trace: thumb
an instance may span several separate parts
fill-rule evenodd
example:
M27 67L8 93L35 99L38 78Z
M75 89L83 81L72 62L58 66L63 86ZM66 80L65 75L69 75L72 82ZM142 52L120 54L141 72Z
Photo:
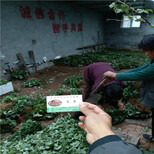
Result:
M92 111L92 110L87 107L87 103L85 102L83 102L79 104L80 111L83 113L87 116L95 112Z

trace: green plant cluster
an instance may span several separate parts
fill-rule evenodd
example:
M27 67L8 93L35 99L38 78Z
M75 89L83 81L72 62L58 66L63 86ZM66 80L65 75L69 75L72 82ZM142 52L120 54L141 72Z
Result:
M105 50L101 52L96 52L84 53L80 55L72 55L65 57L60 58L53 61L54 65L58 65L73 66L77 67L82 66L86 66L92 63L97 62L107 62L116 70L131 68L137 67L143 64L144 64L150 60L143 55L136 53L138 52L134 53L133 51L128 51L118 50L120 51L112 50ZM139 58L136 58L137 57Z
M7 141L0 143L1 148L0 152L4 154L12 153L10 154L23 153L28 153L49 154L61 154L59 153L69 154L73 153L74 154L87 154L88 149L89 145L86 140L86 135L84 131L78 127L78 123L68 115L69 116L64 116L56 120L56 122L51 124L52 125L48 126L41 131L37 132L33 135L28 135L24 138L20 140L14 141L13 140Z
M8 102L12 102L14 106L14 108L10 110L7 110L1 111L1 114L3 117L12 119L12 120L18 117L25 108L28 107L32 106L32 99L25 96L18 95L14 94L9 95L11 96L7 96L2 99L2 101L3 103Z
M147 118L151 116L147 113L143 111L139 111L135 106L128 102L128 103L125 104L126 108L124 111L119 111L119 110L115 108L111 108L104 111L107 112L112 118L112 123L115 124L121 122L125 121L124 120L124 119L129 118Z
M12 76L13 77L17 79L23 79L29 76L27 72L25 70L17 69L15 70L13 70L11 74Z
M21 124L19 128L15 133L10 136L9 136L8 140L14 141L19 140L24 138L28 135L31 134L35 134L37 131L41 131L43 127L43 125L39 122L35 121L28 119L30 120L28 120L24 123Z
M32 87L41 85L41 81L39 81L35 79L30 79L32 80L29 80L23 83L22 87Z
M73 88L78 88L80 86L82 79L83 81L83 76L71 76L67 78L63 81L64 86L65 85L67 85Z
M14 120L12 120L8 118L9 119L0 119L0 123L1 133L7 133L12 132L13 129L16 125L16 121Z
M9 82L8 80L0 80L0 86L5 84Z
M136 89L132 82L128 81L125 81L125 83L126 87L124 88L123 95L123 101L125 101L125 102L130 99L132 98L136 98L136 99L140 98L140 91Z
M23 112L27 107L32 107L33 110L31 111L26 111L26 113L24 113L24 117L27 119L38 120L44 120L50 118L50 119L54 119L57 114L58 113L52 113L54 114L48 113L47 114L46 99L44 98L38 97L34 99L24 96L13 94L12 94L9 96L4 97L1 101L4 103L7 102L12 102L14 106L14 108L10 110L4 110L0 112L1 116L5 118L10 118L12 120L17 119Z
M68 89L64 88L66 89L61 88L59 89L55 92L55 95L63 95L65 93L69 93L71 95L76 95L81 94L79 89L77 88L66 88Z
M59 113L47 113L46 97L45 99L45 97L41 98L43 97L38 97L34 99L33 99L32 103L33 102L32 108L34 109L31 111L27 111L25 115L24 116L26 119L39 120L51 119L51 120L55 118L58 114Z

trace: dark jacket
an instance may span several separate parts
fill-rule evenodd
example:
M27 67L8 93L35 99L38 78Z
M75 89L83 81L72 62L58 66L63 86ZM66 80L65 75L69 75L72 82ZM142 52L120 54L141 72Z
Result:
M144 80L143 83L143 89L141 93L142 103L144 105L149 107L154 108L154 78L150 80ZM154 59L149 65L149 66L153 64L154 63Z
M91 154L142 154L142 152L134 146L130 144L126 143L121 140L121 138L116 135L110 135L105 137L104 137L96 141L90 146L89 151L88 153Z

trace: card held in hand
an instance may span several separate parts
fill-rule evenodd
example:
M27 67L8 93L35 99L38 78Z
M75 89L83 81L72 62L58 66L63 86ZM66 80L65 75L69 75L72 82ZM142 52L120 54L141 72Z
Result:
M61 112L71 112L80 111L79 107L79 103L83 102L82 101L82 95L62 95L58 96L59 95L55 96L47 96L46 99L47 107L47 111L48 113Z

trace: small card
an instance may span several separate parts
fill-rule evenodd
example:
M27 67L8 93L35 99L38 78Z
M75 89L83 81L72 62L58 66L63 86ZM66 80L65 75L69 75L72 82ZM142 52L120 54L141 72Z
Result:
M46 97L47 107L47 111L48 113L59 112L69 112L80 111L79 107L79 103L83 102L82 101L82 95L62 95L58 96L48 96Z

